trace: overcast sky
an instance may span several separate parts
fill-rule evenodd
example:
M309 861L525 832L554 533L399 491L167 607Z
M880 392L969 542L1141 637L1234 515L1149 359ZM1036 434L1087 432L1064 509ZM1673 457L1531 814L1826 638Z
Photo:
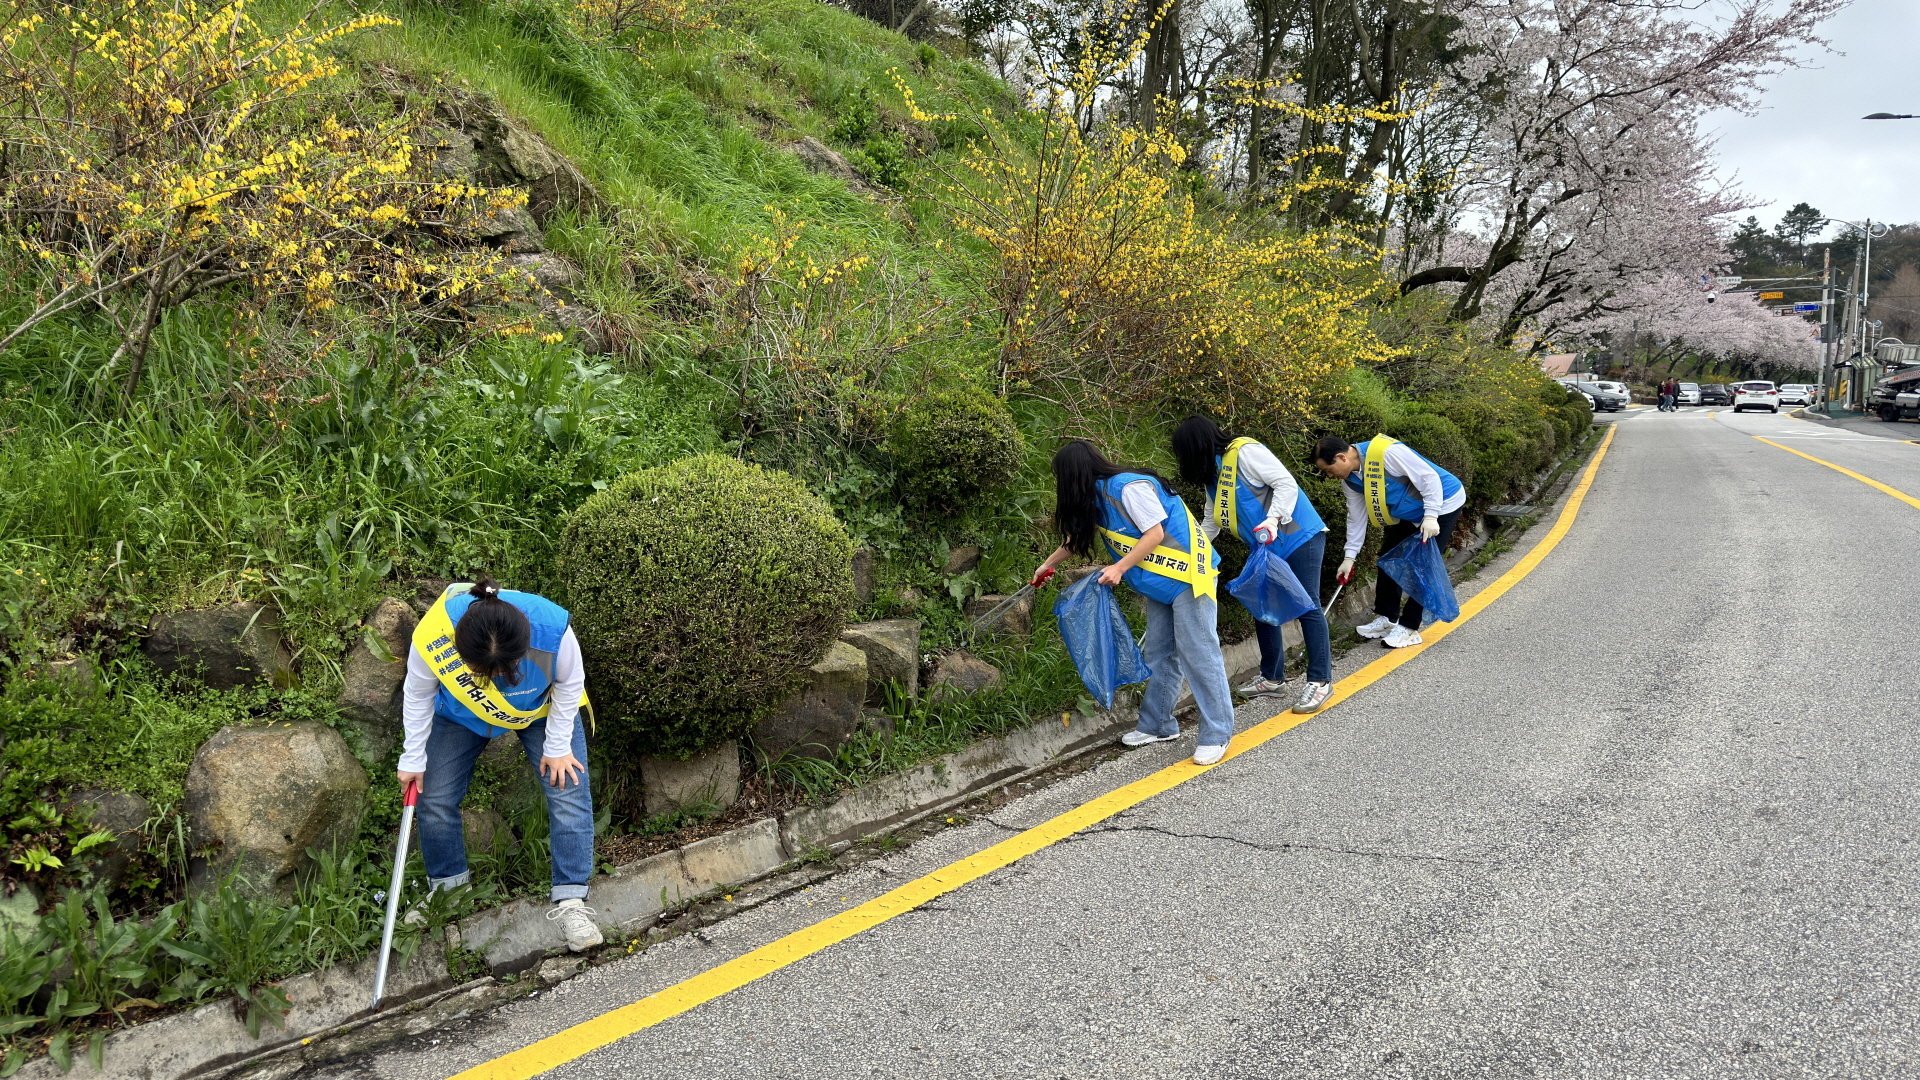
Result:
M1771 78L1756 115L1714 114L1707 129L1717 134L1723 176L1735 179L1754 202L1768 204L1751 210L1769 227L1795 202L1807 201L1828 216L1856 220L1867 217L1899 223L1920 222L1920 120L1868 121L1858 119L1870 112L1920 113L1920 0L1856 0L1823 28L1835 53L1806 53L1806 66Z

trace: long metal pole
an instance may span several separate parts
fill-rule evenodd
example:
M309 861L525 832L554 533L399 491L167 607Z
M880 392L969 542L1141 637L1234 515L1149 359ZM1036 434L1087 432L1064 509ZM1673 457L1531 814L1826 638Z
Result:
M376 1013L379 1009L383 998L389 967L392 943L404 879L408 842L412 826L418 794L418 785L410 781L403 795L403 809L395 860L388 891L385 918L370 1008Z
M1821 403L1822 411L1831 416L1832 392L1831 378L1834 343L1832 301L1832 275L1831 244L1824 249L1822 299L1820 312L1821 332L1821 361L1820 386L1823 399Z

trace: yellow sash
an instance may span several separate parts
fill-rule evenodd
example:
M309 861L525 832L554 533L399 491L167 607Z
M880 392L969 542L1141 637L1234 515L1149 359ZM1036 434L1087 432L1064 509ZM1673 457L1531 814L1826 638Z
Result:
M443 686L485 722L492 726L520 730L549 715L553 673L549 672L548 698L533 710L521 710L510 704L490 680L478 680L468 669L454 644L454 625L446 609L448 597L464 594L469 587L462 582L448 587L418 623L411 639L413 647L427 663ZM590 730L594 721L591 706L583 687L580 707L587 714Z
M1240 448L1257 441L1249 437L1241 437L1232 441L1225 452L1219 469L1214 496L1215 524L1224 524L1225 531L1231 535L1237 536L1237 500L1234 489L1237 478L1237 459Z
M1362 471L1362 481L1363 493L1370 523L1378 529L1398 522L1389 512L1386 494L1386 483L1387 479L1384 456L1387 449L1399 441L1380 433L1370 440Z
M1146 570L1189 584L1196 596L1217 597L1217 572L1212 565L1211 549L1208 540L1191 513L1182 506L1186 514L1189 531L1195 550L1192 554L1164 545L1158 546L1137 564ZM1138 540L1102 527L1100 532L1107 543L1114 560L1118 561L1131 552Z

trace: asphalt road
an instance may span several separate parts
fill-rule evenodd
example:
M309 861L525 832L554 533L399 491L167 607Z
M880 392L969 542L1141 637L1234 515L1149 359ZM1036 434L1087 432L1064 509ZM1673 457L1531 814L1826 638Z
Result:
M1919 584L1908 568L1920 541L1920 509L1751 436L1761 435L1920 496L1920 446L1776 415L1639 409L1605 419L1621 427L1572 532L1528 578L1442 642L1337 708L1100 826L703 1006L556 1068L553 1077L1905 1077L1920 1075L1920 958L1915 921ZM325 1074L423 1080L448 1076L659 989L962 856L1191 752L1191 735L1180 744L1150 747L790 898L581 976L550 993ZM1277 711L1266 698L1242 710L1243 727ZM1346 671L1378 655L1368 646L1343 658Z

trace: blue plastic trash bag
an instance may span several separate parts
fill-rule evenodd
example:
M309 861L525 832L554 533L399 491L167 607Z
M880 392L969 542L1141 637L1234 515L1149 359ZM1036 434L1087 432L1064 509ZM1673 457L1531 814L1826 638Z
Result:
M1092 573L1061 592L1053 608L1061 636L1086 688L1104 709L1112 708L1116 688L1149 679L1150 671L1110 587L1100 584Z
M1318 606L1307 594L1286 560L1273 554L1270 546L1255 544L1240 575L1227 585L1228 592L1243 604L1257 621L1276 626L1293 621Z
M1433 542L1423 543L1417 533L1403 541L1377 562L1379 570L1390 577L1433 618L1443 622L1450 622L1458 618L1460 610L1445 563L1440 544Z

